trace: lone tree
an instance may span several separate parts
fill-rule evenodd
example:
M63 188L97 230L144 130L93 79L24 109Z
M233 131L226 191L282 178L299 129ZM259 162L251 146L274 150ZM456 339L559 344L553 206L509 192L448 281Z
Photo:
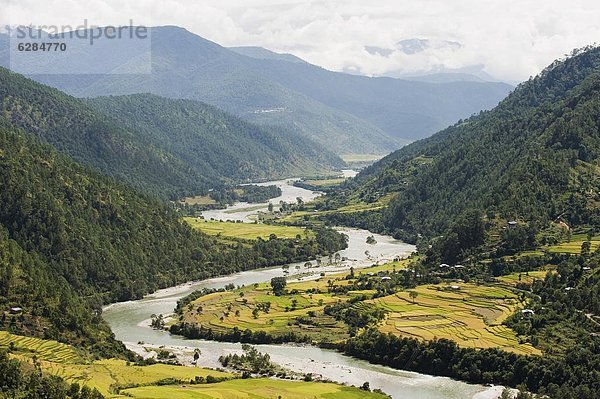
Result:
M409 291L409 296L412 300L413 304L415 303L415 299L418 297L418 293L414 291Z
M287 281L285 277L275 277L271 279L271 283L270 283L273 290L273 292L276 296L280 296L285 293L284 292L285 288L287 284Z

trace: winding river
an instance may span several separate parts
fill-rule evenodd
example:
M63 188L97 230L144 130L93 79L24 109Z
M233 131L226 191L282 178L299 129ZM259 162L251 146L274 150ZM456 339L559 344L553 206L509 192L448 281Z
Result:
M487 387L463 383L452 379L396 370L348 357L337 352L309 346L291 345L257 345L260 351L268 353L273 361L289 369L305 373L309 372L340 383L360 385L367 380L372 388L380 388L395 399L491 399L499 396L502 387ZM128 348L141 354L147 353L145 348L170 347L184 362L190 360L194 349L199 348L202 354L197 366L210 367L219 367L218 359L220 355L241 351L241 345L202 340L191 340L162 331L153 330L148 326L151 314L170 315L179 299L200 288L219 288L231 283L237 286L269 281L272 277L284 275L281 267L242 272L227 276L189 283L159 291L140 300L109 305L104 309L103 316L110 325L117 339L123 341ZM311 278L306 274L334 273L346 270L351 266L358 268L410 254L414 247L388 237L374 234L377 244L366 244L366 237L372 234L365 230L351 229L339 229L350 237L348 248L339 254L347 260L338 265L317 267L306 270L301 263L298 270L295 263L289 270L291 275L300 278ZM223 210L206 212L204 216L208 218L249 221L252 214L267 207L266 203L261 205L237 204ZM306 203L320 194L292 186L288 180L260 184L275 184L282 188L282 196L271 201L276 205L280 200L292 202L300 196Z

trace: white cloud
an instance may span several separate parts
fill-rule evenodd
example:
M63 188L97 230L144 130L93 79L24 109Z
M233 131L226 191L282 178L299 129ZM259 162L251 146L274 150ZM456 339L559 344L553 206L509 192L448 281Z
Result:
M481 64L487 73L505 80L522 80L538 72L553 60L578 47L591 44L600 38L600 2L589 0L546 0L372 0L333 0L311 1L279 0L204 0L193 2L186 0L89 0L85 2L70 0L14 0L0 0L0 23L10 22L15 23L78 24L84 18L97 25L127 23L130 18L141 24L164 25L169 24L182 26L195 33L226 46L243 45L259 45L276 51L293 53L315 64L334 70L350 70L369 75L380 75L393 72L417 73L438 68L458 69ZM412 56L396 50L387 57L368 53L364 46L374 46L393 49L399 41L414 38L429 39L434 42L453 41L461 43L461 48L434 46Z

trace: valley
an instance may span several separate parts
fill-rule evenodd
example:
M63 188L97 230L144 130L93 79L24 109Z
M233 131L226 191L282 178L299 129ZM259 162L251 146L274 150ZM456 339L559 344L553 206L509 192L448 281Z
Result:
M160 22L190 20L177 25L140 26L98 27L90 20L71 32L49 34L49 27L10 25L0 28L0 399L597 399L600 392L600 46L591 45L573 50L568 46L589 42L594 27L582 20L577 36L567 34L569 18L585 9L576 6L557 21L543 6L534 12L521 4L520 27L507 35L490 34L481 11L456 4L407 7L389 4L265 4L250 6L182 4L174 0L156 16ZM116 5L100 0L88 11L109 21ZM38 11L46 15L57 7L66 21L78 12L58 5ZM511 7L499 6L491 12L500 20ZM10 10L28 16L31 12L14 2Z

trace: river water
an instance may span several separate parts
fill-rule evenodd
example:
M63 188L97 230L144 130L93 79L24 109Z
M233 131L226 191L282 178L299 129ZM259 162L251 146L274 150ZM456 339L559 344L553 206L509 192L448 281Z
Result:
M257 345L259 350L269 354L274 362L294 371L319 375L334 381L358 386L367 380L372 388L380 388L395 399L480 399L497 398L502 388L473 385L446 378L396 370L348 357L337 352L309 346L293 345ZM104 309L103 316L110 325L117 339L123 341L128 348L142 354L147 350L143 347L167 346L177 352L183 361L191 359L194 348L199 348L202 354L197 366L210 367L219 367L218 356L241 351L241 345L202 340L192 340L148 328L151 314L171 314L179 299L200 288L220 288L230 283L239 286L268 281L273 277L284 275L281 267L265 269L243 272L227 276L189 283L158 291L140 300L109 305ZM408 256L415 247L388 237L374 234L377 244L366 244L366 237L372 234L367 231L355 229L338 229L349 236L349 246L339 254L347 260L338 265L317 267L306 270L301 262L297 270L293 264L289 269L290 276L301 278L310 278L310 273L318 276L321 272L334 273L354 267L359 268L392 259L397 256ZM227 209L228 213L222 210L206 212L204 216L210 218L248 221L258 208L255 203L251 211L248 204L237 204ZM282 196L271 201L276 204L280 200L291 202L300 196L306 203L320 194L292 186L288 180L260 184L276 184L282 188Z

